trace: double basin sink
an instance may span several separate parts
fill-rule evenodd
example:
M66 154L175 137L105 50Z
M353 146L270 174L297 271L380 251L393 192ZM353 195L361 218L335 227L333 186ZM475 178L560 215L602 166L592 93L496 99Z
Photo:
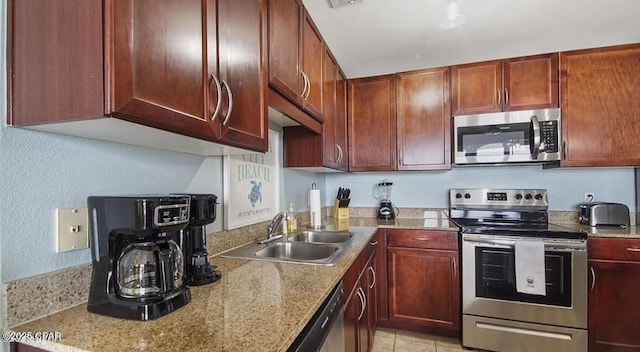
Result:
M265 244L257 243L252 243L229 251L222 254L221 257L284 262L289 262L320 265L332 265L339 256L354 238L355 234L351 232L325 231L300 231L295 234L277 241Z

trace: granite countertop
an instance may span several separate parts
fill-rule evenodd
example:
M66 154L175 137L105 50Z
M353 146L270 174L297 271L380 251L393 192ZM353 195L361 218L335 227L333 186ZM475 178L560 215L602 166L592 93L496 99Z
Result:
M350 230L361 234L337 261L334 266L322 266L212 257L211 261L223 274L220 280L210 285L191 287L192 301L187 305L163 317L147 322L123 320L89 313L85 303L40 319L12 328L15 332L61 332L62 340L58 342L41 342L29 344L52 351L94 351L147 350L152 351L173 350L194 351L209 350L232 351L285 351L297 336L373 235L377 228L394 228L457 231L458 227L448 219L446 212L435 212L428 218L399 218L393 221L382 221L369 217L352 217L346 220L325 218L327 229ZM590 236L640 238L635 226L628 228L592 227L570 223L562 223L558 225L588 232Z
M40 319L12 328L15 332L60 332L62 337L58 343L50 342L28 343L52 351L120 351L124 350L173 351L201 351L205 350L228 351L285 351L297 336L376 231L376 226L366 227L349 227L349 230L360 234L333 266L322 266L222 258L217 256L210 259L222 273L222 279L209 285L191 287L192 299L189 304L165 316L146 322L125 320L94 314L87 311L85 303Z
M16 332L61 332L62 341L30 343L35 346L53 351L98 351L143 350L157 351L166 350L197 351L206 350L235 351L285 351L344 274L378 228L395 228L445 230L457 231L457 227L441 212L434 212L430 219L414 218L400 218L389 222L379 221L374 218L353 217L345 221L325 217L327 229L350 230L361 234L337 261L334 266L322 266L212 257L211 261L223 274L220 280L210 285L191 287L192 299L189 304L163 317L147 322L123 320L89 313L83 304L13 328Z

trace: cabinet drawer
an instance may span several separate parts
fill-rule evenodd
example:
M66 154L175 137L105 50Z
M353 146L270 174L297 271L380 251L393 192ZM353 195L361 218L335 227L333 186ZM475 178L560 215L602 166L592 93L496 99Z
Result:
M402 247L415 248L434 249L457 250L458 248L457 232L451 231L435 231L413 230L404 230L390 229L388 232L388 247Z
M635 261L640 262L640 239L622 238L588 238L588 258L591 259L615 260L630 261Z

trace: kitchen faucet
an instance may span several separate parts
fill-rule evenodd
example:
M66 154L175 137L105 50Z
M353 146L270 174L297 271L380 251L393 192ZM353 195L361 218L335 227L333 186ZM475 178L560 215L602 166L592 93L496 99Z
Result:
M259 244L263 244L270 243L284 237L284 233L281 232L280 236L275 234L281 227L281 223L284 217L284 212L280 212L276 214L269 224L267 228L267 239L258 242Z

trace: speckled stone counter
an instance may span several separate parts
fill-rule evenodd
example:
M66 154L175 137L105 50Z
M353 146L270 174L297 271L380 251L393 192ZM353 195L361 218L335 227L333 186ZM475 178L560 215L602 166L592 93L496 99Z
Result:
M59 343L45 342L31 343L35 346L54 351L214 351L284 351L293 341L375 232L377 227L361 227L350 227L350 231L361 233L333 266L321 266L232 259L214 257L210 260L223 274L222 279L209 285L191 288L192 300L188 305L158 319L145 322L124 320L88 313L86 303L11 329L14 331L27 332L61 332L62 338Z
M395 228L441 230L457 230L455 224L449 221L444 211L427 212L430 218L399 218L393 221L380 221L370 217L351 217L347 222L327 217L323 221L328 229L348 229L362 234L337 261L334 266L321 266L222 258L217 255L210 260L223 274L222 279L212 284L198 287L191 287L192 301L186 306L158 319L145 322L123 320L89 313L83 304L13 328L11 330L26 332L53 331L62 333L62 340L58 343L47 342L31 343L35 346L53 351L117 351L126 350L149 351L202 351L206 350L225 351L284 351L290 345L378 228Z
M559 225L573 229L580 230L584 231L588 233L588 237L601 237L624 238L640 238L640 228L634 225L627 228L612 226L602 226L594 227L572 223L561 223Z

